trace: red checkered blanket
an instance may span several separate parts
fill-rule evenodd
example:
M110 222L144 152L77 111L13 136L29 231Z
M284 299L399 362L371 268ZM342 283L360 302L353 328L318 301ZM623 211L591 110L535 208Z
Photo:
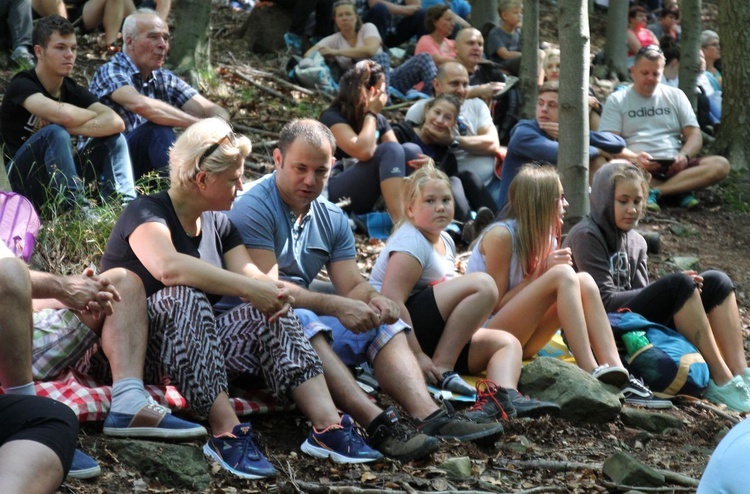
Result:
M56 381L34 382L37 395L51 398L66 404L77 414L79 422L96 421L104 420L109 410L111 402L111 386L101 384L92 378L71 369L59 375ZM231 401L237 415L241 416L293 409L294 405L281 405L272 397L268 391L260 390L244 390L239 392L235 391ZM175 411L184 410L188 408L187 402L174 386L167 386L147 385L146 389L156 402Z

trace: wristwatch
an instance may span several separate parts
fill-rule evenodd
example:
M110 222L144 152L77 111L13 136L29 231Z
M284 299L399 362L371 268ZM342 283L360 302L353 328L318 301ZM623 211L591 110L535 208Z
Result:
M454 150L458 149L459 147L459 140L458 136L456 136L452 139L454 140L449 144L449 149Z

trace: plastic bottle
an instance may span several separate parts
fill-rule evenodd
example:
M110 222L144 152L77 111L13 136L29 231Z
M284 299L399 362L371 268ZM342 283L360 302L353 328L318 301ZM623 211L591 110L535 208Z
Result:
M639 350L650 343L644 331L632 331L625 334L621 337L626 348L628 355L631 356L635 354Z

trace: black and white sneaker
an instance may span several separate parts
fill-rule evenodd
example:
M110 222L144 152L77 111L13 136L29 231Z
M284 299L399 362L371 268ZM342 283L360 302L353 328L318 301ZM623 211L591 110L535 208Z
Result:
M637 378L631 374L626 384L620 389L624 396L626 404L641 406L646 408L663 409L673 408L670 400L656 398L652 391L644 384L642 380Z

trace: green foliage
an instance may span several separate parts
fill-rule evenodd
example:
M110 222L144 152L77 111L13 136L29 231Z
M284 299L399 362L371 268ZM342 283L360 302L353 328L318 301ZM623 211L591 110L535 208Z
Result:
M732 168L729 176L721 184L721 192L722 198L730 209L740 212L750 212L750 170L740 170Z
M296 118L316 118L330 105L330 101L322 97L316 97L314 98L304 98L300 100L298 106L295 108Z
M60 274L72 274L79 273L86 267L98 268L108 239L113 227L123 208L119 200L102 201L97 205L93 199L90 208L67 210L63 207L65 199L61 193L55 194L48 193L49 198L40 212L42 223L37 239L34 255L31 262L33 269ZM152 194L167 187L167 181L152 172L137 180L136 187L139 194ZM97 190L93 187L87 191L87 195L98 198Z
M44 219L38 237L32 264L35 269L60 274L72 274L81 272L85 267L97 267L100 263L105 246L114 224L122 209L118 201L112 201L89 209L60 212L51 207L45 207L42 215Z

